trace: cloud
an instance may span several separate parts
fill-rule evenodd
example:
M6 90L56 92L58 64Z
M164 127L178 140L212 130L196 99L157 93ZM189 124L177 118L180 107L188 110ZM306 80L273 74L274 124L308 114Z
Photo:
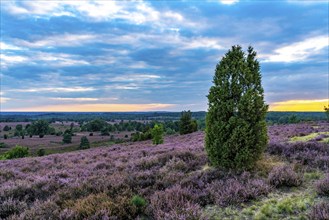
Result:
M59 105L39 106L26 108L22 108L6 109L6 111L26 111L31 112L35 111L50 112L123 112L146 111L155 111L160 110L169 109L175 106L174 104L152 103L146 104L74 104L66 105L68 104L63 105L63 104Z
M239 0L219 0L220 2L221 3L227 5L231 5L239 2Z
M67 98L57 97L55 98L51 98L49 99L60 101L67 101L80 102L93 101L97 101L100 99L98 98Z
M318 36L309 38L299 42L294 43L275 49L274 54L266 55L264 55L265 59L265 62L294 62L305 61L309 59L310 57L320 53L325 48L329 46L329 37L325 35L321 36Z
M17 44L22 46L31 48L48 47L55 47L68 46L66 47L78 46L84 44L88 42L92 42L98 37L97 35L87 34L62 34L60 35L56 35L45 37L41 39L33 41L20 40L16 40Z
M329 103L329 99L320 99L318 100L291 100L280 102L271 103L270 106L270 111L323 111L324 106L327 106Z
M12 99L10 98L9 98L1 96L0 99L0 103L5 103L10 100Z
M2 42L0 42L0 49L3 50L22 50L22 48L9 44Z
M46 88L35 88L17 89L13 89L9 91L18 92L26 92L30 93L43 92L51 92L55 93L64 92L84 92L97 90L95 88L91 87L50 87Z

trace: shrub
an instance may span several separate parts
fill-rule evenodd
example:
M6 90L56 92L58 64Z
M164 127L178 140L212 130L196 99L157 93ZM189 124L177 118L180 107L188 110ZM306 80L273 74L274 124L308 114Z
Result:
M144 208L146 207L147 203L147 202L143 197L136 195L132 197L131 202L136 208L137 210L137 212L142 213Z
M197 220L202 219L200 206L194 202L194 198L192 194L188 189L182 188L178 185L176 185L171 188L167 189L164 191L157 191L151 198L151 208L153 215L155 219L173 219L177 220L182 219Z
M27 209L27 204L24 202L12 199L12 198L7 199L9 200L0 201L0 219L5 219L10 216L15 214L19 214L20 213L26 209Z
M37 150L37 155L40 156L44 156L45 154L45 149L41 148Z
M323 179L316 182L316 190L320 195L329 196L329 176L327 176L327 177Z
M2 142L0 142L0 148L6 148L6 144Z
M79 148L82 149L86 149L90 148L90 144L89 141L86 136L84 136L82 137L81 138L80 144Z
M7 124L5 127L4 125L3 131L7 131L11 130L11 129Z
M181 114L181 116L179 124L179 130L181 135L191 133L197 131L197 124L196 120L192 120L192 115L190 111L183 111Z
M214 84L210 89L208 97L209 105L208 112L206 116L206 128L205 147L212 165L238 169L248 169L252 168L261 156L267 145L267 131L265 117L268 107L264 102L264 91L261 84L260 64L256 59L256 52L249 46L247 57L240 46L233 46L225 55L216 67L215 75L213 80Z
M302 176L299 175L295 172L293 170L290 166L282 165L284 166L278 166L273 168L269 174L268 178L268 182L272 185L276 187L286 186L288 187L297 186L301 185L302 181Z
M65 133L63 136L63 140L62 140L64 144L72 143L72 137L70 133Z
M4 134L4 139L7 139L8 137L8 135L6 134Z
M27 157L29 154L29 149L26 147L24 147L17 145L15 147L5 153L4 156L5 159L11 159Z
M21 124L17 124L15 128L16 128L17 131L22 131L23 130L23 126Z
M163 126L161 125L156 124L152 130L151 132L152 134L152 138L153 144L158 145L158 144L162 144L163 142Z
M101 136L109 136L110 134L108 126L104 126L101 130Z
M314 206L313 207L310 214L310 219L313 220L328 220L329 218L329 202L321 202L323 203L319 203Z

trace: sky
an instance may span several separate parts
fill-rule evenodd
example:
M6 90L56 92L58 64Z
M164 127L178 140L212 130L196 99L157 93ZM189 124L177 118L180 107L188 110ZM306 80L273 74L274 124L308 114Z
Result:
M328 105L329 87L329 33L328 20L329 2L320 0L308 1L298 0L263 0L161 1L112 1L108 0L96 1L69 0L57 1L23 1L1 0L1 72L0 111L7 111L140 111L180 111L184 110L201 111L207 110L207 95L211 87L216 65L232 45L241 45L245 51L249 45L254 47L261 66L262 81L265 92L265 100L271 111L323 111L323 106Z

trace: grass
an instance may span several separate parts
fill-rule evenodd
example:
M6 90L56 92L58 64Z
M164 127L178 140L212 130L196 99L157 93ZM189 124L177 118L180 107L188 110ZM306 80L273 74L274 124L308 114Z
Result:
M224 208L220 208L215 206L209 207L205 209L206 216L210 219L216 220L223 219L253 219L257 220L276 219L308 219L308 213L310 208L315 204L316 194L308 191L305 192L299 191L291 193L282 192L278 192L271 194L259 201L256 201L244 207L237 208L232 206Z
M306 142L311 140L317 137L322 134L327 135L329 135L329 132L314 132L316 133L311 133L307 135L303 136L297 136L290 138L289 142ZM329 141L329 137L327 138L325 138L321 141L323 142L327 142Z

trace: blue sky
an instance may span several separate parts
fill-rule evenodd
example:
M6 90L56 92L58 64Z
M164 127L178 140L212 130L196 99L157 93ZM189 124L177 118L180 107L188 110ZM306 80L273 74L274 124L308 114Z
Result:
M207 94L213 78L216 64L232 45L240 44L245 49L251 44L257 52L261 67L266 101L273 110L282 110L287 105L299 105L300 110L308 110L306 106L317 104L318 108L328 102L328 60L329 56L328 19L329 1L292 1L288 0L256 1L249 0L179 1L59 1L14 1L2 0L1 8L1 111L142 111L161 110L178 111L190 109L194 111L207 109Z

